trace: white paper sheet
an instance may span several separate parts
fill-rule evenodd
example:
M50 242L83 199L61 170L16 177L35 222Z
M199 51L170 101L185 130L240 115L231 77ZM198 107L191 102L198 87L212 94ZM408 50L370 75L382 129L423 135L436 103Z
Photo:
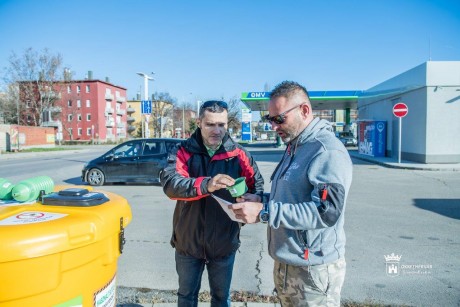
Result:
M234 221L244 223L241 219L237 219L234 212L229 207L229 205L232 205L232 203L225 200L213 194L211 194L212 197L217 200L217 201L230 218Z

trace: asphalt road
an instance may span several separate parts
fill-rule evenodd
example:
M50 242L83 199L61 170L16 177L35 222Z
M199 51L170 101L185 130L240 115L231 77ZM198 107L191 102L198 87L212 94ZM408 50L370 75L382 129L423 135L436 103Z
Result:
M354 160L353 182L346 211L347 258L347 274L342 294L344 299L362 302L366 301L397 305L402 304L418 306L460 306L460 238L460 174L454 171L425 171L393 169ZM169 244L174 203L164 196L161 187L149 185L108 185L97 189L117 193L127 198L132 208L133 220L125 232L127 242L123 253L119 259L117 282L121 287L163 290L177 290L177 280L174 265L174 251ZM19 159L0 159L0 177L16 182L33 176L46 175L52 177L56 184L81 184L80 177L81 169L84 162L105 152L108 147L97 146L87 150L75 150L68 152L23 156ZM243 226L241 237L242 245L236 259L232 289L270 295L273 289L272 274L272 261L267 253L265 224ZM282 152L259 151L253 153L266 181L265 188L270 189L269 178ZM398 277L387 274L384 255L392 254L401 256ZM202 290L209 289L204 275Z

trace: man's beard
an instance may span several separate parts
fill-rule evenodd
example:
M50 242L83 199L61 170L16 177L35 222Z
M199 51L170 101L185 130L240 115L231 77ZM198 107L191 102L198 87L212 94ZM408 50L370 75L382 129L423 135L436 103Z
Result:
M284 136L285 137L281 137L283 142L286 143L288 143L297 137L298 134L296 130L293 129L285 130L284 129L280 131L283 132Z

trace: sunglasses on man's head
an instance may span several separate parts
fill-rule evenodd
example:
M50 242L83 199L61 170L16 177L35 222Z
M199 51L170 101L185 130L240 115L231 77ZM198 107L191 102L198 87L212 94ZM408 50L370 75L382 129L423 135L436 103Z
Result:
M210 100L212 101L207 101L202 104L200 108L202 109L211 107L215 105L217 105L227 110L228 110L228 106L226 102L222 101Z
M280 114L275 116L270 117L268 114L264 116L264 119L272 123L275 123L279 125L284 123L285 121L285 115L297 107L301 106L302 105L297 105Z

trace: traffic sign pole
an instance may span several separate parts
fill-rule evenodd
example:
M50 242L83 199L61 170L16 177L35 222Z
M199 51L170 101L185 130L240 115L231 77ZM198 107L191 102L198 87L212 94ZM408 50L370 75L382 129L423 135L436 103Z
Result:
M408 108L406 104L405 103L399 102L393 106L393 114L397 117L399 118L399 126L398 155L398 163L401 163L401 156L402 136L402 118L405 117L408 113Z
M398 156L398 164L402 163L401 162L401 153L402 139L402 117L399 117L399 133Z

